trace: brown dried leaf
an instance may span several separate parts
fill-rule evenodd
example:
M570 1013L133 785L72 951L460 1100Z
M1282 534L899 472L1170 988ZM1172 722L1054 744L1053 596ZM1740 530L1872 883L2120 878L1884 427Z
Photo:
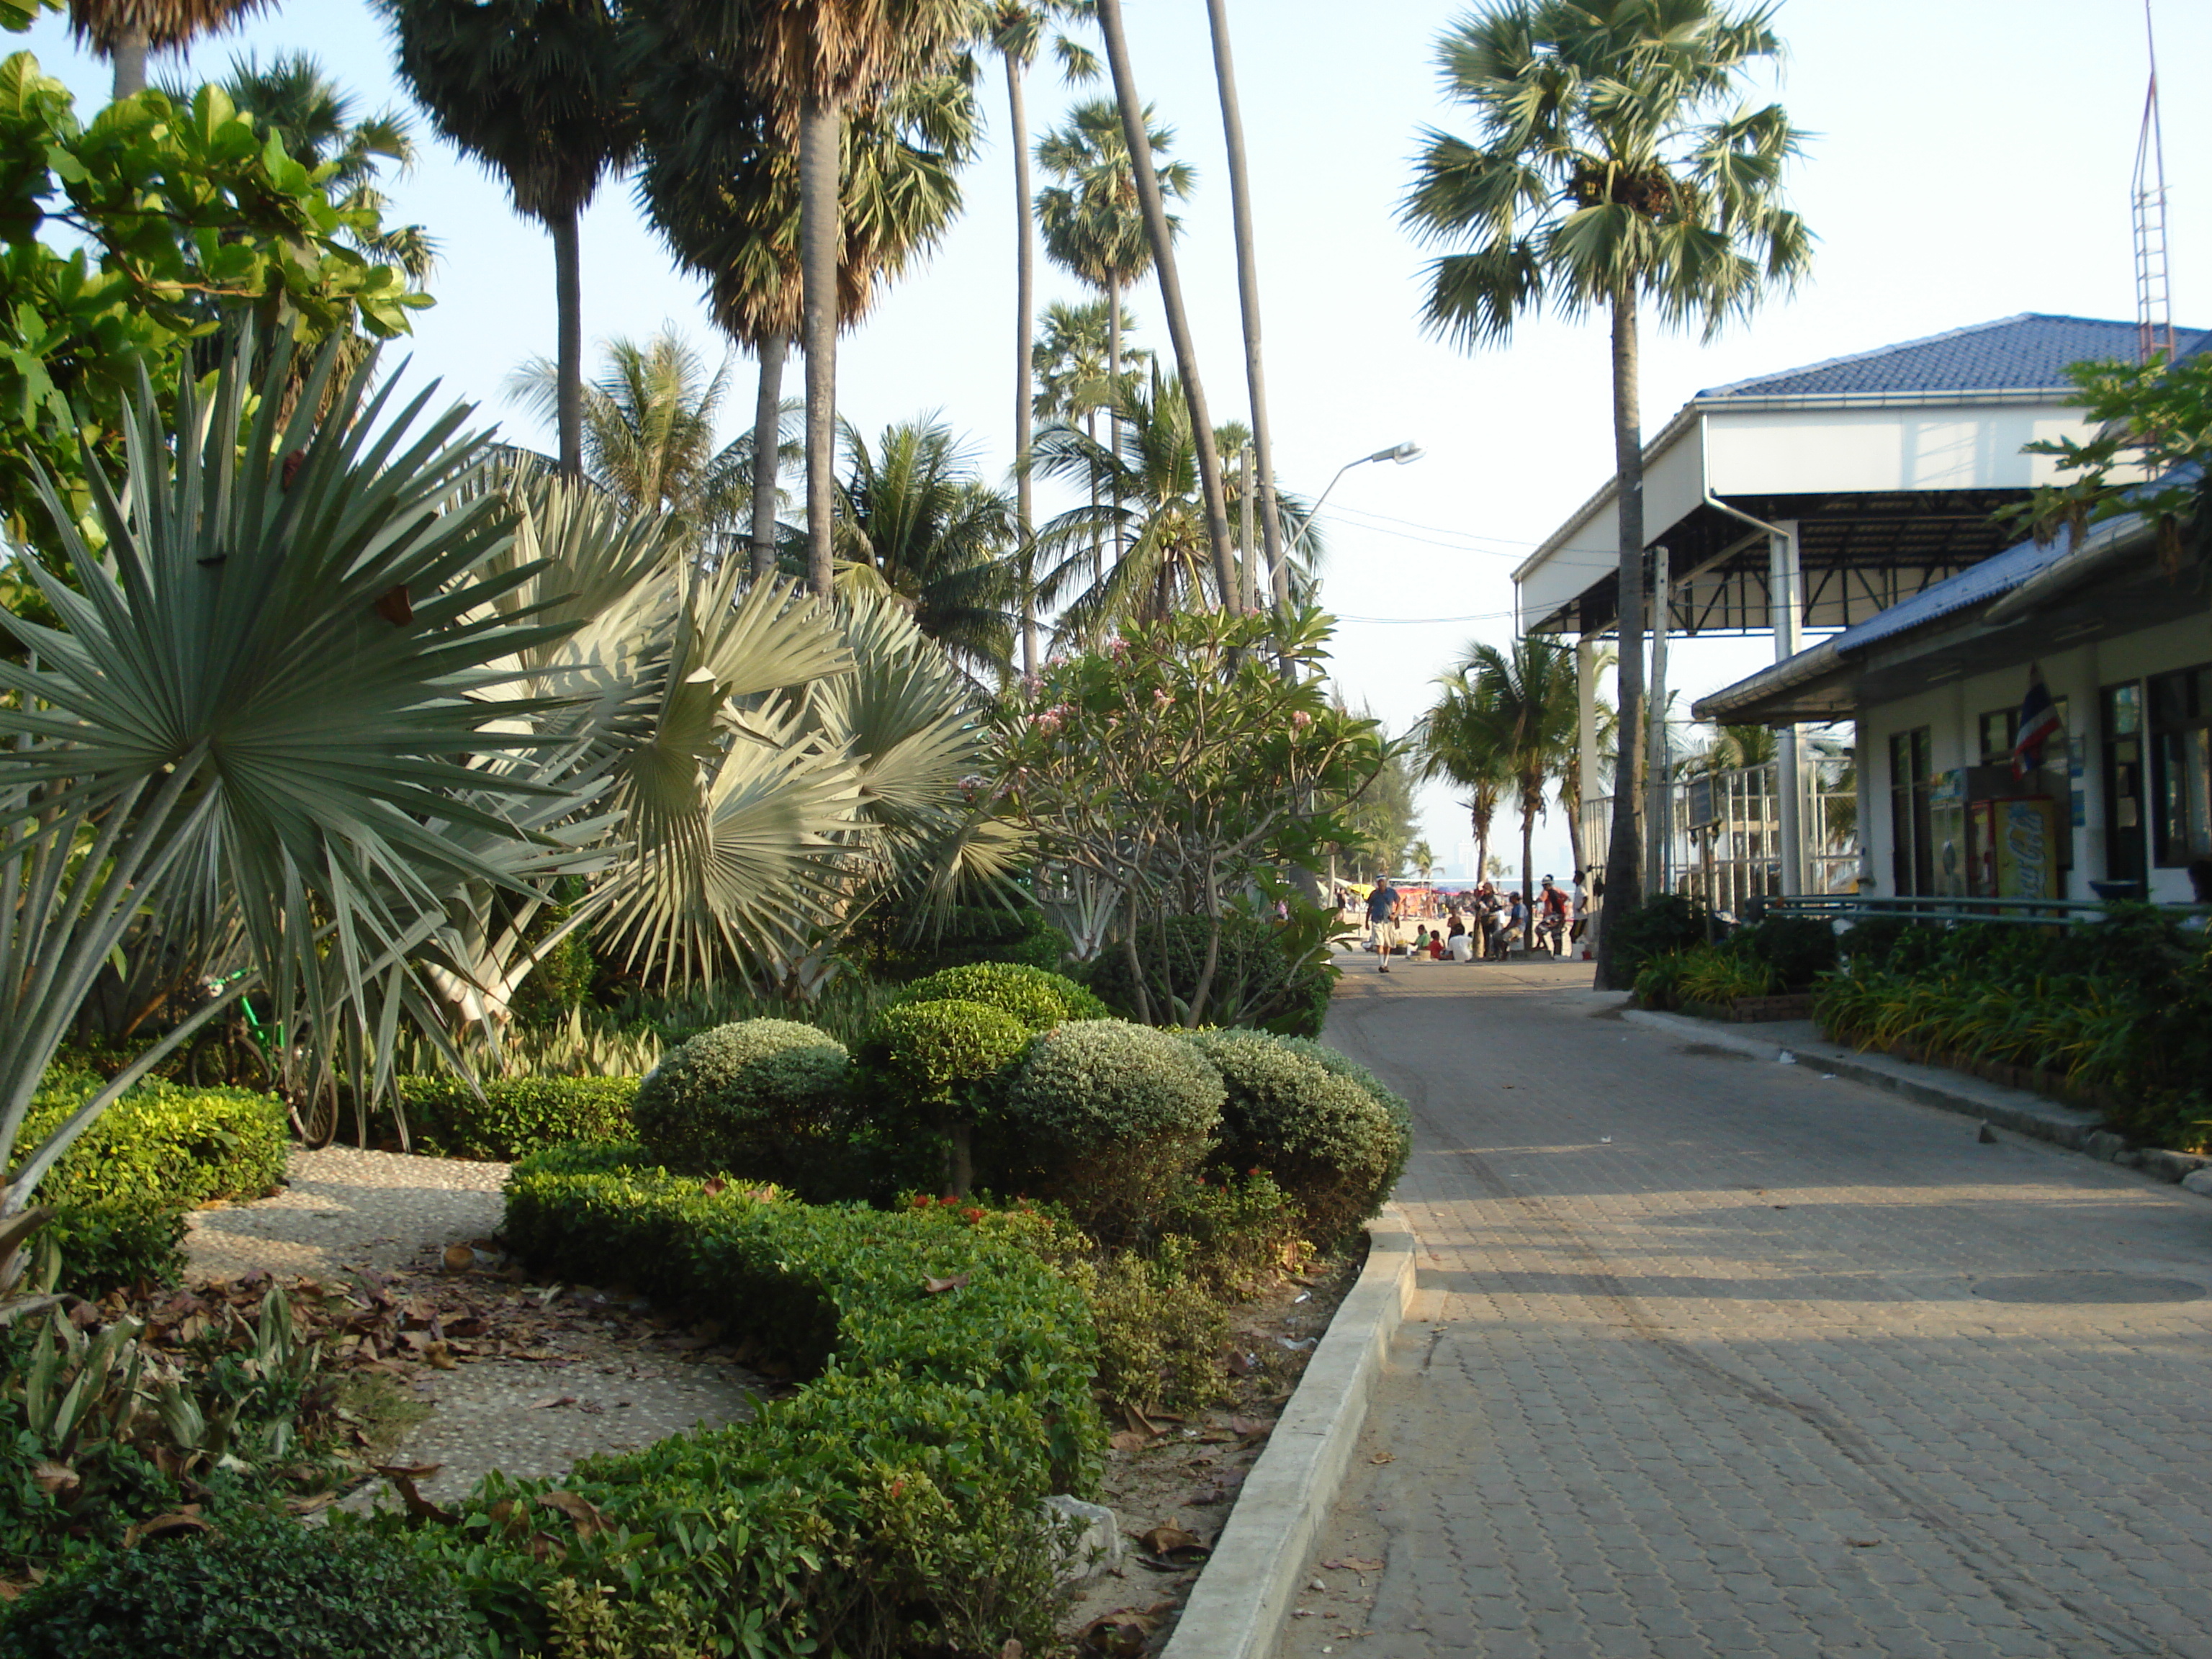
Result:
M1150 1436L1157 1435L1159 1431L1140 1407L1126 1402L1123 1408L1125 1419L1130 1430Z
M1370 1573L1382 1571L1385 1565L1382 1560L1354 1557L1348 1557L1339 1559L1324 1561L1320 1564L1323 1569L1346 1571L1358 1573Z
M450 1346L445 1342L433 1340L422 1350L422 1358L434 1369L447 1370L454 1370L458 1362Z
M447 1247L443 1252L442 1263L445 1271L450 1273L465 1273L476 1264L477 1252L468 1245L455 1243Z
M1094 1620L1082 1629L1078 1638L1079 1651L1086 1656L1096 1656L1097 1659L1137 1659L1143 1654L1148 1634L1146 1623L1124 1613L1115 1613Z
M205 1533L212 1530L210 1524L197 1514L187 1510L169 1513L133 1524L125 1529L123 1540L125 1547L134 1547L141 1542L190 1532Z
M1124 1452L1133 1452L1144 1449L1154 1443L1154 1437L1139 1431L1118 1431L1109 1437L1109 1443L1113 1449Z
M1379 1451L1370 1457L1369 1462L1374 1465L1383 1465L1395 1462L1395 1455L1387 1451Z
M579 1539L587 1540L606 1528L603 1516L590 1502L575 1494L565 1491L555 1490L540 1495L539 1502L544 1507L553 1509L568 1516L575 1524Z
M1175 1561L1181 1556L1195 1551L1197 1559L1202 1559L1206 1553L1206 1546L1194 1534L1180 1528L1163 1525L1156 1527L1139 1535L1137 1542L1147 1553Z
M572 1395L548 1396L529 1402L526 1409L547 1409L571 1406L576 1404L576 1397Z
M413 1519L432 1521L450 1526L458 1524L460 1516L455 1512L443 1508L422 1497L410 1476L398 1470L397 1465L377 1471L387 1478L400 1495L409 1516Z
M708 1195L716 1195L726 1189L727 1182L720 1177L714 1177L707 1180L703 1184L702 1190Z
M968 1285L970 1281L970 1275L962 1272L945 1278L925 1278L921 1283L925 1295L935 1296Z
M81 1479L76 1471L67 1464L49 1460L36 1462L32 1472L34 1482L43 1492L51 1496L73 1491L81 1485Z

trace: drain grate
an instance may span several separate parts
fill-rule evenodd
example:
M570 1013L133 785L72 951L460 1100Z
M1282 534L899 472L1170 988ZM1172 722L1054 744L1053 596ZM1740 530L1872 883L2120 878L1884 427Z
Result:
M2055 1304L2134 1304L2187 1302L2207 1295L2203 1285L2184 1279L2116 1272L2081 1270L1982 1279L1972 1286L1974 1295L2005 1303Z

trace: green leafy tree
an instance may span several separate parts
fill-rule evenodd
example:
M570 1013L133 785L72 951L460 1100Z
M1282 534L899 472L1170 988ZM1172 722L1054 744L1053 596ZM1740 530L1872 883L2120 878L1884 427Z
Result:
M80 124L70 94L27 52L0 61L0 149L17 160L0 180L0 511L11 537L58 547L36 480L42 471L80 535L96 542L104 534L85 476L85 451L112 463L119 457L125 404L146 379L167 388L195 343L213 333L225 316L252 315L270 329L294 328L308 342L356 330L380 338L406 331L410 311L431 301L410 289L403 271L363 253L382 234L374 208L332 203L333 165L304 166L275 134L260 132L219 88L203 88L185 107L154 91L110 108L89 128Z
M1618 704L1626 777L1638 776L1644 695L1644 527L1638 381L1638 316L1647 306L1667 325L1698 325L1709 335L1730 317L1747 313L1769 286L1791 287L1809 266L1811 239L1800 217L1783 204L1779 180L1802 137L1778 104L1753 108L1738 101L1750 68L1780 55L1766 6L1735 10L1714 0L1495 0L1448 29L1436 49L1446 94L1480 122L1475 139L1427 131L1402 217L1418 234L1453 248L1431 264L1425 319L1430 329L1469 348L1505 342L1520 318L1550 305L1571 318L1599 311L1610 317L1619 544ZM1630 791L1616 789L1606 872L1608 908L1632 909L1641 898L1639 816ZM1600 930L1599 983L1614 983L1608 930Z
M396 37L399 73L438 132L505 181L517 211L545 225L554 246L556 303L557 426L560 466L571 477L582 466L582 339L579 217L606 175L627 164L637 143L636 112L626 77L612 0L374 0Z
M1119 914L1119 944L1146 1023L1204 1024L1227 917L1257 902L1297 899L1279 872L1313 867L1324 848L1349 837L1343 811L1383 764L1388 752L1375 723L1333 707L1317 675L1286 682L1266 655L1279 645L1303 668L1325 661L1329 622L1310 608L1293 614L1273 641L1270 619L1214 612L1185 613L1127 629L1113 643L1048 669L1037 692L1001 703L996 720L1005 746L1003 810L1030 833L1048 878L1084 876L1104 889ZM1152 1010L1146 985L1173 984L1171 916L1206 919L1200 972L1182 1007Z

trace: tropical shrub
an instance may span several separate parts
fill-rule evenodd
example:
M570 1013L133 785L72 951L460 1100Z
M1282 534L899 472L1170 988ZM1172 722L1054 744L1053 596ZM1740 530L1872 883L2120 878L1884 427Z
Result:
M994 906L954 906L933 931L915 929L897 913L887 908L875 914L856 931L855 945L871 973L892 981L912 980L947 968L980 963L1011 963L1057 971L1073 953L1072 941L1031 902L1008 908Z
M465 1081L450 1076L407 1076L396 1082L418 1149L431 1156L509 1161L549 1147L573 1142L627 1140L634 1137L631 1105L640 1085L636 1077L523 1077L487 1081L481 1085L481 1096Z
M1603 925L1610 932L1616 971L1631 979L1649 958L1672 951L1685 951L1708 941L1709 912L1693 900L1676 893L1653 896L1634 909L1618 915L1607 913Z
M1810 989L1820 974L1834 969L1838 957L1838 939L1832 923L1826 918L1777 915L1733 933L1725 942L1729 953L1771 969L1778 992L1800 992Z
M94 1553L21 1595L0 1625L0 1659L80 1659L91 1655L219 1655L228 1659L465 1659L478 1652L477 1623L449 1576L403 1540L374 1533L341 1516L327 1527L310 1528L280 1513L238 1507L196 1521L179 1536Z
M718 1027L695 1036L668 1054L639 1086L632 1108L638 1137L657 1163L694 1174L724 1172L799 1186L815 1180L839 1157L850 1064L847 1048L814 1027L787 1020L759 1018Z
M1771 996L1782 988L1781 975L1771 965L1724 945L1700 945L1676 955L1675 990L1684 1001L1725 1006L1743 1000Z
M943 969L913 981L896 996L893 1006L952 998L991 1006L1015 1017L1032 1034L1073 1019L1111 1018L1111 1011L1091 992L1062 975L1023 965L993 963L958 966Z
M1160 1200L1198 1165L1219 1121L1224 1091L1219 1073L1195 1048L1170 1034L1116 1020L1073 1021L1033 1038L1007 1081L1005 1111L1040 1195L1060 1201L1078 1224L1105 1242L1116 1243L1153 1231Z
M1297 937L1274 922L1256 917L1233 915L1222 917L1214 970L1200 1018L1208 1024L1260 1027L1299 1036L1317 1036L1335 977L1327 966L1293 954L1290 947ZM1144 977L1145 997L1140 1004L1128 949L1109 945L1092 967L1091 988L1118 1016L1134 1020L1148 1013L1151 1024L1181 1025L1197 996L1214 921L1206 916L1170 916L1141 929L1137 956Z
M975 1128L996 1115L1003 1074L1024 1048L1033 1029L1002 1006L949 997L902 1003L886 1010L860 1053L868 1094L891 1109L890 1129L910 1141L915 1137L942 1137L947 1146L945 1185L963 1196L973 1187Z
M1334 1073L1284 1041L1263 1033L1218 1031L1192 1034L1188 1040L1213 1062L1226 1090L1215 1159L1231 1170L1265 1171L1291 1197L1316 1243L1332 1246L1361 1221L1378 1212L1401 1172L1410 1149L1409 1134L1371 1094L1352 1079Z
M496 1626L502 1655L539 1650L586 1605L603 1629L676 1629L686 1642L761 1655L998 1650L1011 1638L1041 1650L1050 1641L1052 1530L1038 1500L1052 1491L1089 1492L1096 1482L1102 1430L1090 1389L1097 1343L1079 1292L1021 1244L951 1212L816 1208L642 1167L641 1148L568 1148L520 1163L508 1187L507 1234L533 1266L560 1276L602 1275L610 1259L634 1264L631 1282L642 1292L746 1326L803 1384L746 1423L674 1437L638 1452L587 1459L560 1483L490 1479L459 1506L459 1525L418 1533L418 1545L453 1567L471 1600Z

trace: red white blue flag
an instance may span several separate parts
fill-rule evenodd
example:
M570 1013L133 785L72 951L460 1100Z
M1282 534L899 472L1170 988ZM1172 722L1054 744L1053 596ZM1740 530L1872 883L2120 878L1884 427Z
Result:
M2045 744L2064 732L2064 723L2046 685L2039 664L2030 664L2028 687L2017 716L2015 739L2012 752L2012 771L2016 779L2024 778L2029 771L2041 768Z

